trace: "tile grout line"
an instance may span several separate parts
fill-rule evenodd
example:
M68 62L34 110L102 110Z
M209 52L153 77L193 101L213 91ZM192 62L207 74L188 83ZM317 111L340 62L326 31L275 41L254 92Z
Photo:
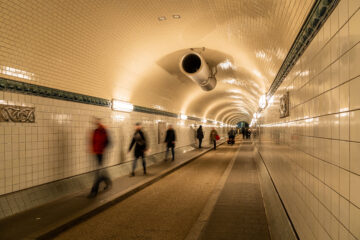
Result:
M236 160L238 156L240 149L243 144L240 144L234 156L229 163L221 178L211 194L208 200L198 218L184 240L196 240L200 239L202 233L209 220L214 208L228 178L230 174Z

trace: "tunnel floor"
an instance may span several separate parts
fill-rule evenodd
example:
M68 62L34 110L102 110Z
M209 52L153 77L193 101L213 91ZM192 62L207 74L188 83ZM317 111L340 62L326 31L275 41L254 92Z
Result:
M215 151L211 151L166 177L108 209L60 234L54 239L140 239L144 240L161 239L185 239L201 213L209 198L231 160L235 157L235 162L208 222L202 232L201 239L270 239L266 219L256 168L251 156L252 146L239 142L233 146L225 145L221 146Z

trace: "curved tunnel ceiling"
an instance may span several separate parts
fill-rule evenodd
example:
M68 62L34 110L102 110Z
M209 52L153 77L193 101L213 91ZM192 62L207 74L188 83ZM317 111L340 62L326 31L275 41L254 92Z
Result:
M64 74L60 81L46 79L45 73L29 67L38 77L40 84L67 90L79 89L79 93L111 99L112 98L123 99L139 106L154 107L171 112L178 113L225 122L250 121L258 106L258 98L268 90L315 0L212 0L201 1L191 0L165 0L151 1L147 0L91 1L85 2L65 0L66 1L44 1L38 14L32 13L40 17L32 19L31 24L54 29L54 34L64 36L64 39L75 39L72 43L67 42L50 45L48 54L54 55L53 60L59 65L53 72L59 72L60 65L64 65ZM191 47L201 53L210 66L218 66L217 85L215 89L209 92L202 91L199 86L181 73L179 69L179 60ZM83 68L63 64L72 60L77 60L77 56ZM70 59L59 55L64 50L74 58ZM85 22L89 27L80 33L78 29ZM25 48L17 51L27 52ZM25 0L23 4L32 4ZM160 22L159 17L166 17ZM51 69L47 72L51 77ZM57 18L61 19L55 24Z

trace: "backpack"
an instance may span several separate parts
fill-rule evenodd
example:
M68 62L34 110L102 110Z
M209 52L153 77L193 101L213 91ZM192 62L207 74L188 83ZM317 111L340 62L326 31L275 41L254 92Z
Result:
M136 132L134 137L136 144L140 146L144 146L145 144L145 140L143 136L140 132Z

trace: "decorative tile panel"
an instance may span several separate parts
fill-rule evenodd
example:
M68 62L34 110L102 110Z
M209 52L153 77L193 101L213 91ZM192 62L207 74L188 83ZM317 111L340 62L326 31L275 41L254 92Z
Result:
M19 122L26 123L24 122L33 123L35 122L35 108L33 107L26 107L22 106L8 105L0 104L0 122Z
M283 95L280 99L280 118L283 118L289 116L289 92L287 92L287 93Z

